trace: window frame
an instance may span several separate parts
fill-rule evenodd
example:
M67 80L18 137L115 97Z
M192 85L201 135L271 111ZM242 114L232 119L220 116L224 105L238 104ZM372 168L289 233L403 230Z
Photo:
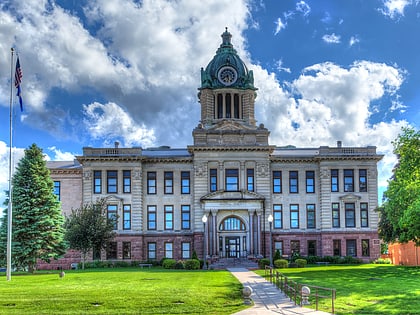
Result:
M355 203L345 203L345 227L348 228L355 228L356 226L356 218L355 207Z
M155 205L148 205L147 208L147 230L157 230L157 206ZM154 227L151 225L154 224Z
M191 257L191 243L189 242L181 242L181 255L182 259L190 259ZM188 248L185 248L183 247L187 245Z
M156 260L157 258L157 243L155 242L148 242L147 245L147 254L148 260Z
M360 203L360 226L363 228L369 227L369 218L368 203L362 202L364 203Z
M61 199L61 181L54 180L56 181L52 182L54 183L53 190L54 195L58 196L57 197L57 200L60 201Z
M174 255L173 250L174 252L173 243L174 242L165 242L164 245L164 257L169 259L173 259Z
M123 207L123 230L131 230L131 205L129 204L124 204ZM128 215L128 219L127 217Z
M174 206L172 205L164 205L164 229L167 230L174 230Z
M157 194L157 175L156 171L148 171L147 174L147 194L149 194L153 195Z
M273 207L273 229L282 229L283 227L283 217L282 208L282 204L274 204Z
M316 227L316 205L314 204L306 204L307 220L307 229L315 229ZM310 215L313 215L313 218L310 219Z
M191 228L191 209L190 205L181 205L181 229L184 230L190 230Z
M228 168L230 169L225 169L225 190L227 191L234 192L239 191L239 169L235 168Z
M342 256L341 253L342 253L341 244L341 239L333 239L333 256Z
M117 259L118 249L118 245L116 241L111 241L113 242L108 242L106 250L106 259L109 260L113 260Z
M100 170L97 170L93 171L93 190L94 194L101 194L102 192L102 171Z
M360 254L364 257L369 257L370 255L370 240L368 239L362 239L361 242L361 246L362 254Z
M290 204L290 229L299 229L300 224L299 219L299 204ZM294 216L294 215L296 215L295 219Z
M365 169L359 169L359 192L367 192L367 170Z
M255 191L255 180L254 169L252 168L247 168L246 173L247 171L247 190L253 192Z
M282 171L276 170L274 171L272 171L272 176L273 194L278 194L282 193Z
M174 192L174 175L173 171L164 171L164 194L173 194Z
M218 178L217 169L213 168L212 167L209 171L210 175L209 178L210 192L214 192L218 190Z
M118 228L118 221L117 217L118 213L118 205L116 204L107 204L107 219L109 220L111 219L115 221L114 224L114 228L112 229L117 230Z
M299 176L298 171L289 171L289 193L292 194L298 194L299 192Z
M191 186L190 171L181 171L181 194L190 194L191 192Z
M131 193L131 171L129 170L123 170L123 193Z
M317 241L315 240L307 240L307 255L310 256L317 256ZM313 248L313 252L312 250L311 248ZM313 243L313 247L312 245Z
M122 249L123 247L122 253L123 259L131 259L131 242L125 241L123 242L122 243Z
M346 239L346 256L357 257L357 244L356 239ZM352 255L352 251L354 250L354 252Z
M354 170L352 169L344 169L343 172L344 191L345 192L354 192Z
M341 224L340 215L340 203L332 203L332 227L335 228L340 228ZM334 215L337 214L337 216Z
M107 193L109 194L113 194L113 193L117 194L118 192L118 171L116 170L107 170ZM115 184L114 182L115 180Z
M305 176L306 174L306 193L311 193L309 194L315 193L315 171L306 171Z

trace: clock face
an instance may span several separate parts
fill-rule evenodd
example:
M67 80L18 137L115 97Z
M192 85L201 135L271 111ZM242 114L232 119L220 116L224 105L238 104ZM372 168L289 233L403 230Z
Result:
M229 86L235 83L237 79L237 74L236 70L232 67L228 66L225 66L221 68L218 73L218 79L223 85L228 86Z

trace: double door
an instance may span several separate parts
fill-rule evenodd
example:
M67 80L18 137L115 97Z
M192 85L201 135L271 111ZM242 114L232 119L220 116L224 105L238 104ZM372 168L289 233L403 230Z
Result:
M241 246L240 237L238 236L230 236L225 238L225 253L227 258L239 258L241 253Z

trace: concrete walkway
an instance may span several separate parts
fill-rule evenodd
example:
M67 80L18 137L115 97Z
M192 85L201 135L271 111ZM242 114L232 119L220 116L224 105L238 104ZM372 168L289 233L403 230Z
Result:
M229 271L245 286L251 287L253 291L251 297L254 303L254 306L242 311L238 312L232 315L271 315L275 314L292 315L302 314L307 315L327 315L332 313L324 312L302 307L296 305L281 291L274 285L255 273L244 268L228 268Z

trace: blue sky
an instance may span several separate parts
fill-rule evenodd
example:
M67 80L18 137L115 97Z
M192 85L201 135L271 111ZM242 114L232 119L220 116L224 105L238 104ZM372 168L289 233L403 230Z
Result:
M259 88L256 103L256 119L271 130L270 143L281 146L290 144L302 147L335 146L340 139L345 147L373 145L385 156L379 165L379 182L382 192L396 160L392 153L391 141L395 139L403 126L411 125L419 129L420 113L420 42L417 37L420 26L420 0L312 0L300 1L224 0L190 1L144 0L79 0L29 0L23 1L3 0L0 5L0 172L0 190L7 190L9 135L10 47L18 52L23 71L22 88L24 112L20 113L16 98L14 102L14 156L17 161L24 149L35 143L43 149L49 160L70 160L86 146L98 147L111 146L118 140L123 147L139 146L144 147L167 145L177 148L192 144L191 130L199 123L200 116L196 90L200 84L200 68L205 67L214 55L221 42L220 36L226 26L233 35L232 42L240 55L254 73L255 85Z

